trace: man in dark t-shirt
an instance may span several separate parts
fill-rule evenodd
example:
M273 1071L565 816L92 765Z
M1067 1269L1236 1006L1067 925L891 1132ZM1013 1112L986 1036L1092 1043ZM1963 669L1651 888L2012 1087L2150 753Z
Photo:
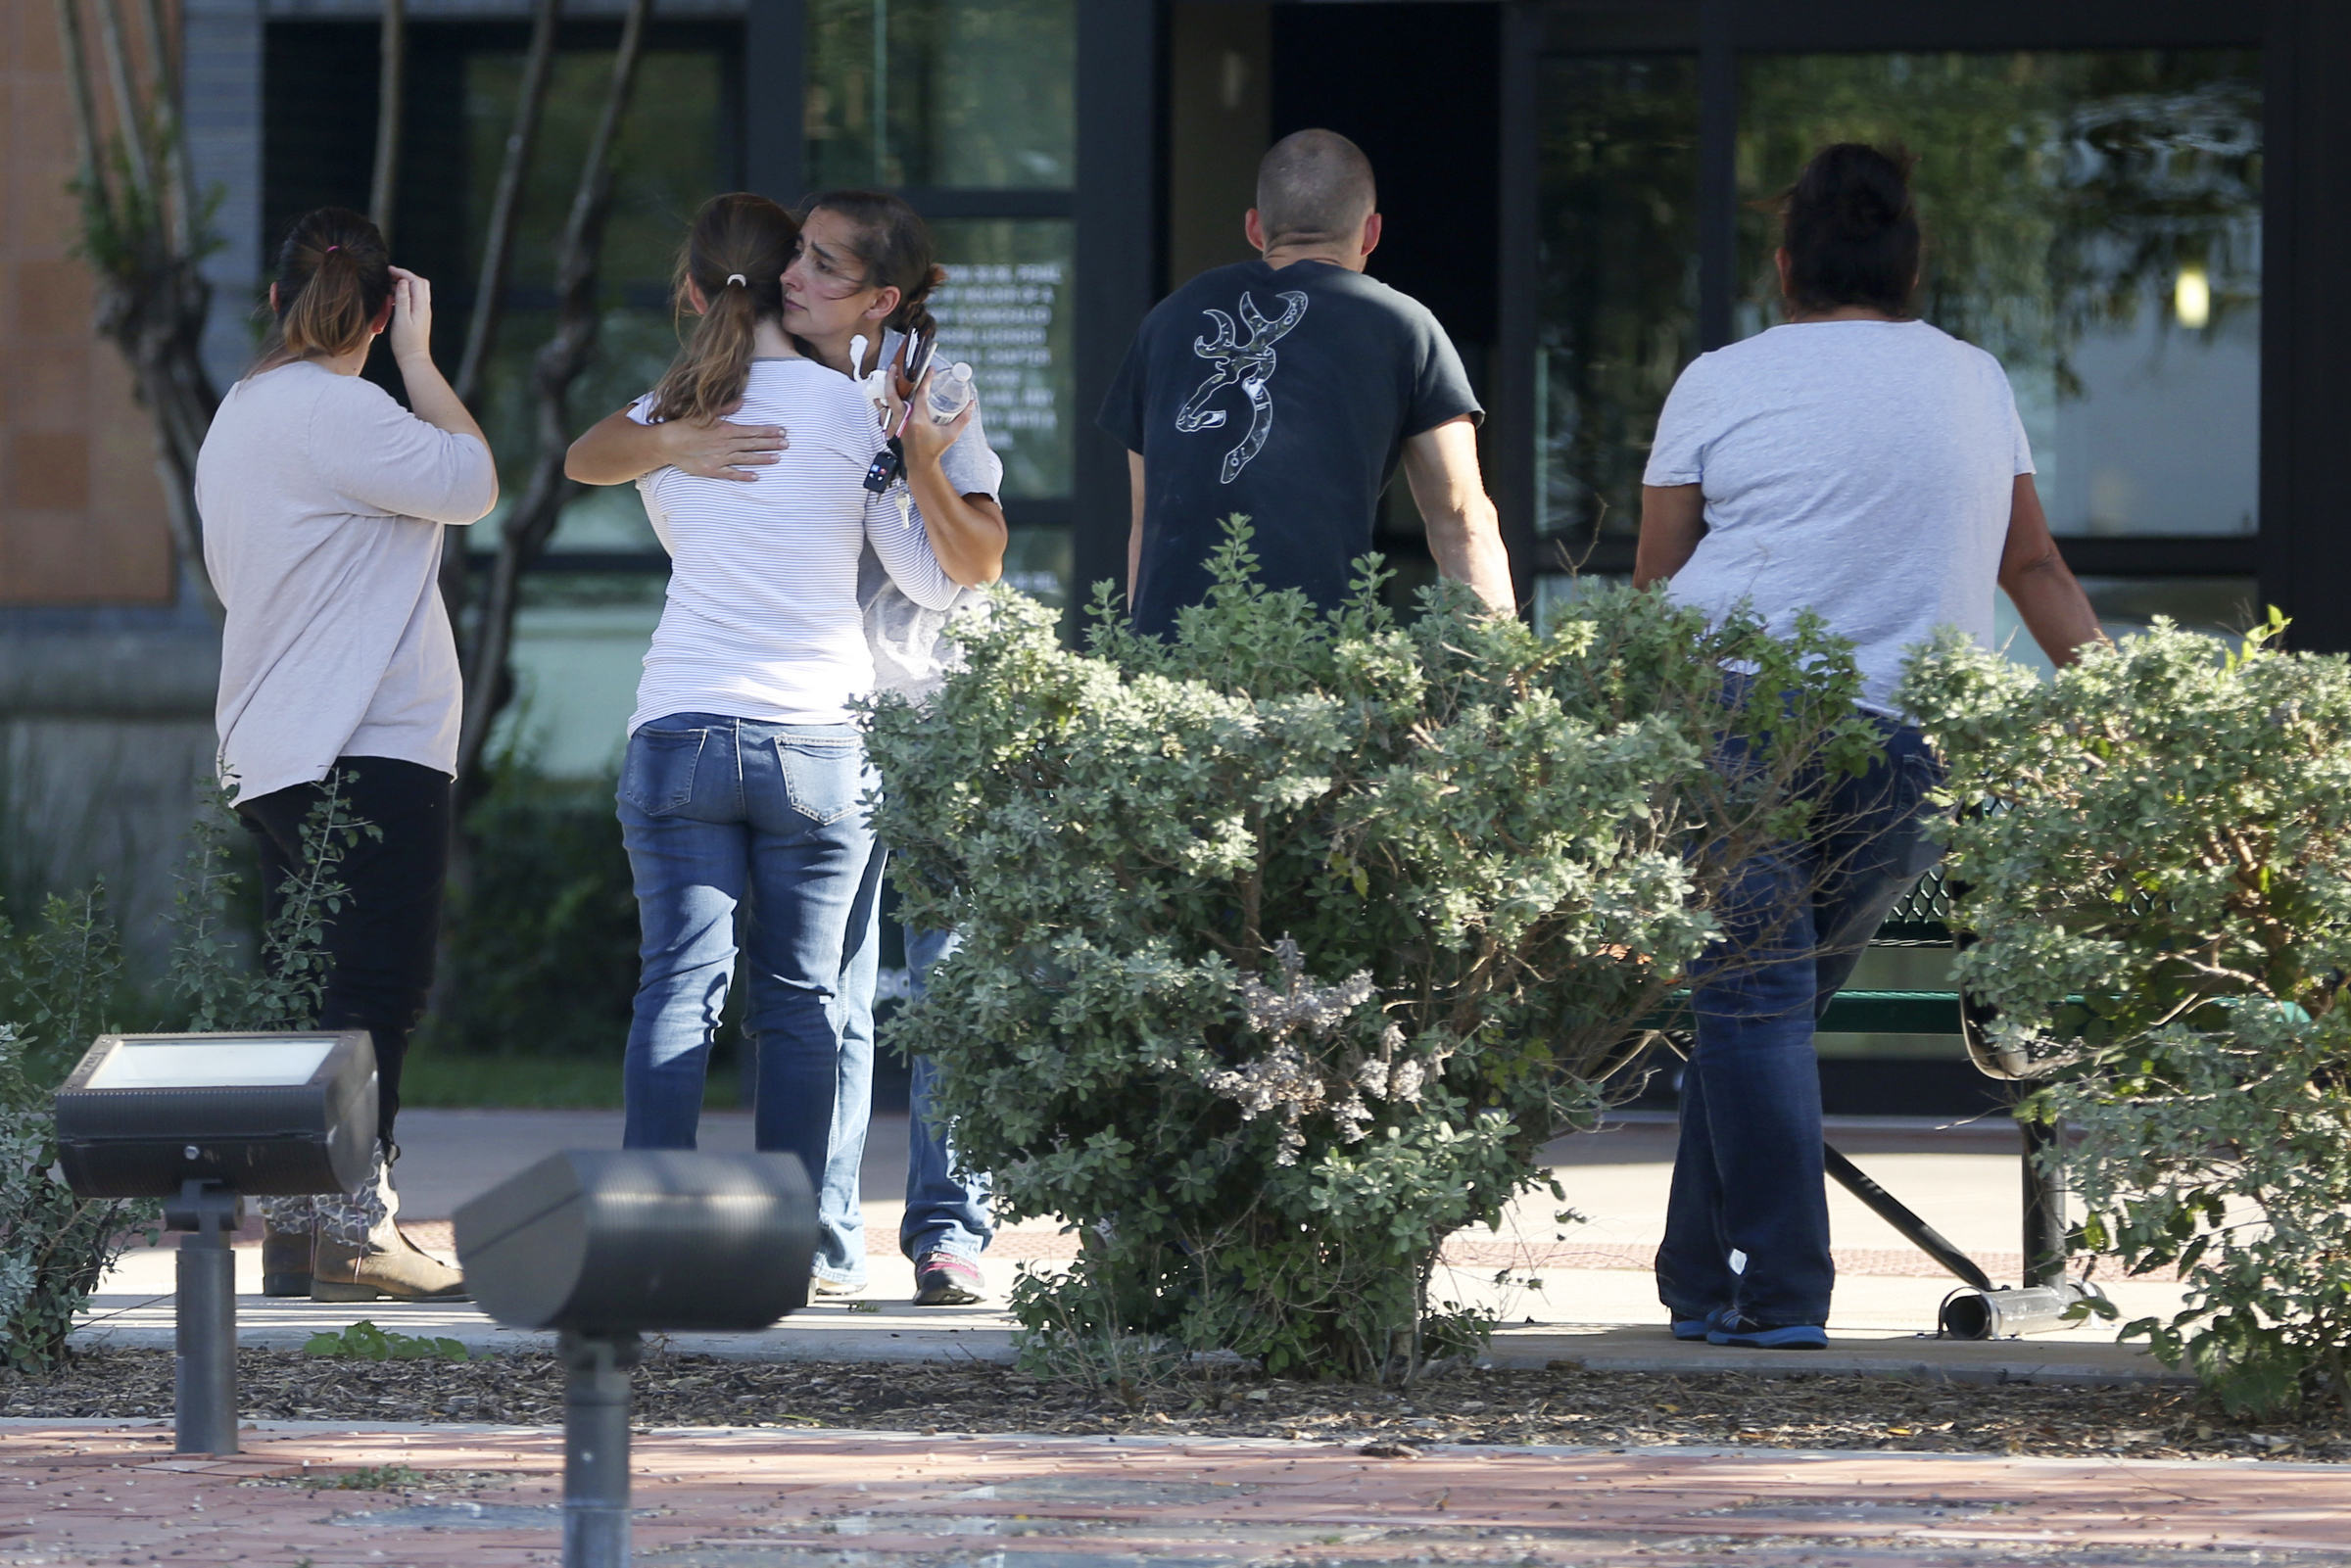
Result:
M1377 499L1402 460L1441 573L1468 584L1500 613L1514 609L1508 561L1478 471L1474 428L1483 415L1451 340L1421 304L1363 273L1381 232L1370 166L1358 147L1333 131L1305 130L1286 138L1266 155L1245 230L1264 260L1216 268L1193 279L1155 308L1140 328L1100 413L1099 425L1128 447L1133 495L1128 599L1138 630L1170 636L1178 610L1206 597L1209 558L1232 513L1250 518L1263 581L1331 608L1347 597L1352 561L1370 551Z

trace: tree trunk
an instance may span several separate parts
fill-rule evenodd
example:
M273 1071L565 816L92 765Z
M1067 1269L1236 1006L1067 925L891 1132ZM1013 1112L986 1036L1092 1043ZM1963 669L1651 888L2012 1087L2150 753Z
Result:
M599 300L600 251L612 198L611 153L633 90L650 0L630 0L603 108L586 156L556 258L558 328L534 361L537 450L524 494L504 520L497 557L471 640L458 760L459 814L480 796L486 784L484 761L490 730L512 695L511 648L521 576L543 551L565 503L579 489L561 470L571 436L568 402L571 386L594 357L600 326Z
M369 216L390 244L400 166L407 57L406 0L381 0L382 8L379 38L378 113L370 194Z
M169 34L158 0L148 0L141 14L150 73L143 84L133 72L121 0L96 0L104 77L90 61L79 0L57 0L79 165L80 252L96 281L95 328L117 345L133 373L134 393L154 423L158 467L181 577L216 619L221 610L204 563L201 522L193 493L196 458L219 399L202 359L202 338L211 288L198 269L198 259L210 244L206 211L196 194L184 155L179 82ZM111 100L116 137L105 135L98 104L101 78Z
M532 34L499 179L493 195L488 227L464 348L454 385L457 398L480 417L478 402L503 318L518 218L552 71L563 0L536 0ZM448 531L439 586L453 626L462 628L469 594L470 529Z

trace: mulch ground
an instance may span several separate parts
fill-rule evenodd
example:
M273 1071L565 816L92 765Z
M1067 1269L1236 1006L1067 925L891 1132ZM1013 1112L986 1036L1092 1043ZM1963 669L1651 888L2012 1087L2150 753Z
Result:
M1277 1438L1396 1446L1445 1444L1649 1446L1698 1445L2158 1458L2260 1457L2351 1463L2351 1421L2333 1409L2252 1426L2224 1417L2191 1391L2138 1387L1929 1385L1855 1376L1751 1377L1511 1370L1451 1372L1401 1390L1204 1375L1120 1397L985 1363L752 1363L653 1352L634 1375L638 1425L829 1428L928 1433L1117 1434ZM562 1372L551 1355L511 1354L466 1362L355 1360L249 1349L240 1353L241 1408L248 1419L463 1422L546 1426L561 1422ZM168 1418L172 1404L172 1356L162 1350L95 1349L54 1375L0 1374L0 1413L10 1417Z

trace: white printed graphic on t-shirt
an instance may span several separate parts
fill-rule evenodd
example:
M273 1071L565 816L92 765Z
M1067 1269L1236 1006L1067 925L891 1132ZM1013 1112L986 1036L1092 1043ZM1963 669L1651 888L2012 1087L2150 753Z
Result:
M1239 313L1252 334L1246 343L1237 342L1233 318L1213 308L1203 311L1219 325L1216 340L1195 339L1195 355L1215 361L1215 371L1187 400L1176 416L1176 429L1184 434L1220 428L1226 423L1225 411L1205 406L1216 394L1237 382L1251 404L1251 423L1243 440L1224 456L1220 481L1229 485L1264 447L1272 426L1273 404L1267 385L1277 367L1273 344L1295 327L1306 311L1310 300L1304 292L1282 292L1275 297L1286 305L1279 319L1268 320L1245 291L1239 301Z

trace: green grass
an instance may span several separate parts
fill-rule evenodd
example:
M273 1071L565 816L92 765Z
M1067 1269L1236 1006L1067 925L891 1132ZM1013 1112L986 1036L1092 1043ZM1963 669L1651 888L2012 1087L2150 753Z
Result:
M404 1108L456 1108L618 1109L623 1105L620 1060L598 1058L469 1055L437 1052L427 1049L411 1053L403 1066L401 1095ZM737 1074L724 1063L709 1074L704 1105L712 1109L737 1109L740 1104Z

